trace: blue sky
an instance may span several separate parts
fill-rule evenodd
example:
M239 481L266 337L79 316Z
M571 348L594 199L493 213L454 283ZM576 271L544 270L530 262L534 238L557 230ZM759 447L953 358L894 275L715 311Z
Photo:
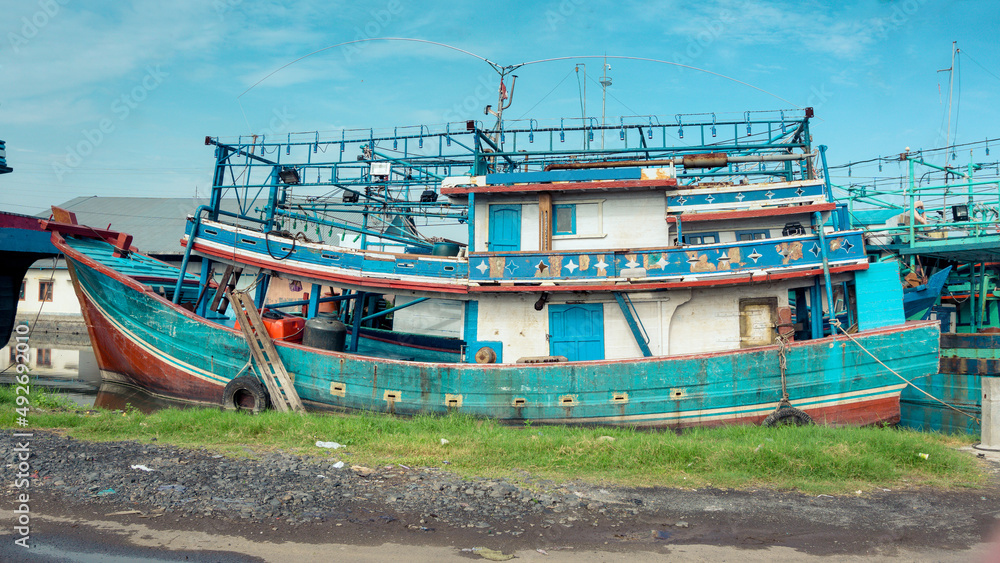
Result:
M557 57L607 54L674 61L729 76L769 92L765 93L707 73L650 62L612 60L607 116L714 112L734 118L749 110L815 106L814 143L829 145L830 164L853 162L913 149L945 146L949 73L952 41L958 41L951 137L958 144L1000 137L1000 2L989 0L904 0L757 2L741 0L689 2L586 1L488 2L386 0L339 2L208 0L85 2L74 0L3 1L0 52L0 132L14 173L0 178L0 209L29 214L81 195L173 197L205 196L211 180L213 151L202 143L205 136L337 130L346 127L380 128L482 118L483 105L495 102L496 74L477 58L426 43L372 42L325 50L277 72L241 96L246 89L282 65L330 45L367 37L406 37L446 43L503 64ZM578 59L528 66L519 70L515 99L506 116L538 118L579 117L582 97L574 70L577 61L587 63L587 115L600 117L599 59ZM869 164L835 171L835 182L902 173L898 166ZM973 160L995 162L982 144L973 147Z

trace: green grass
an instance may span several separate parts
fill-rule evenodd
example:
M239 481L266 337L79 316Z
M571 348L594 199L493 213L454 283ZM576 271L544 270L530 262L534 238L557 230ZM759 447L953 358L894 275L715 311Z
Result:
M448 460L447 469L465 475L520 478L525 471L535 477L559 480L578 479L594 483L640 486L751 488L760 487L828 494L917 487L962 488L983 486L986 475L973 457L956 449L974 442L972 437L931 434L888 428L836 428L821 426L768 428L741 426L689 430L682 433L618 428L532 426L512 427L463 415L402 418L379 414L331 415L311 414L303 416L272 411L255 416L213 409L163 410L147 416L137 411L73 413L62 403L29 414L30 427L54 429L84 440L134 440L190 447L204 447L239 457L274 450L341 459L347 463L371 466L383 464L440 467ZM14 394L0 387L0 427L15 428ZM329 450L315 447L316 440L346 443L346 450Z

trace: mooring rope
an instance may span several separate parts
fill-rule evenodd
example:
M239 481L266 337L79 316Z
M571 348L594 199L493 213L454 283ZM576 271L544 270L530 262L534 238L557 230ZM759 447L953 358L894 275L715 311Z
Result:
M902 380L915 389L929 398L955 411L971 418L977 423L981 424L980 419L934 396L915 385L913 382L907 379L888 366L877 357L850 334L842 329L839 319L831 318L830 323L834 327L847 337L877 362L891 373Z

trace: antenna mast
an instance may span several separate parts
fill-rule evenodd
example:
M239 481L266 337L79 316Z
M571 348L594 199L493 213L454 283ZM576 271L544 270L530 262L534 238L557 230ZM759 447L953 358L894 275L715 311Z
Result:
M603 128L606 124L606 114L605 110L606 104L605 102L606 98L606 93L607 87L611 85L612 79L607 76L607 71L610 67L606 61L606 57L605 55L603 66L603 74L600 83L602 86L602 132L601 147L603 151L604 147L605 137L604 139L605 132Z
M958 51L957 46L957 41L953 41L953 46L951 56L951 66L947 69L938 70L938 72L949 72L949 94L948 117L946 136L946 148L951 147L951 120L952 100L954 77L954 66L955 56Z

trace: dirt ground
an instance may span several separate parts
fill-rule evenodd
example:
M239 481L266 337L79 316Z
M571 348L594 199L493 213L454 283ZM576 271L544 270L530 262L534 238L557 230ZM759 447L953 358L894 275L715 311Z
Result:
M767 491L679 490L673 489L597 490L607 503L641 501L640 511L622 526L607 525L547 526L543 517L531 524L532 531L520 537L491 537L479 529L454 525L428 530L414 529L417 516L384 510L395 518L372 518L367 521L306 524L256 523L225 518L137 512L116 515L104 505L71 501L52 491L32 496L31 550L14 545L9 525L0 548L0 561L294 561L298 563L329 560L336 557L352 561L454 561L485 558L493 554L475 548L486 548L529 561L830 561L1000 561L1000 489L995 478L986 489L957 492L923 490L836 497L816 497ZM7 502L0 521L16 522Z

